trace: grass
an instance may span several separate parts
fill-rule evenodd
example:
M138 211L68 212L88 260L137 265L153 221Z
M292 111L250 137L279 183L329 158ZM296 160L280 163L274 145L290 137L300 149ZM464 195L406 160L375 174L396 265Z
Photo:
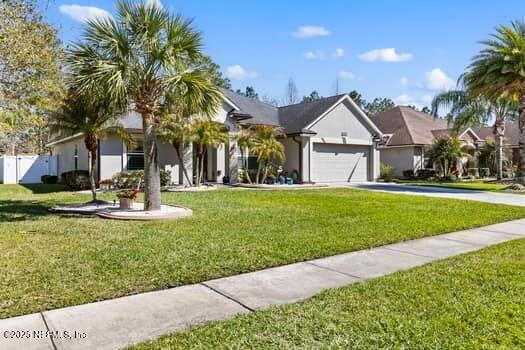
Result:
M163 337L158 340L131 347L135 350L170 349L330 349L334 348L349 349L525 349L525 297L525 238L482 250L478 252L456 257L380 278L325 292L303 302L240 316L230 321L216 322L182 333Z
M479 181L450 182L433 182L429 181L409 180L397 180L395 182L410 185L427 186L453 188L473 190L480 191L488 191L509 193L510 192L502 189L507 186L509 184L494 183Z
M525 208L454 200L344 189L285 191L227 190L193 193L163 193L163 202L188 206L194 210L194 217L177 221L155 222L122 222L83 216L65 217L47 212L50 206L60 203L77 203L89 200L89 195L78 195L67 192L61 187L0 185L0 318L100 300L152 290L167 288L274 266L478 226L525 217Z

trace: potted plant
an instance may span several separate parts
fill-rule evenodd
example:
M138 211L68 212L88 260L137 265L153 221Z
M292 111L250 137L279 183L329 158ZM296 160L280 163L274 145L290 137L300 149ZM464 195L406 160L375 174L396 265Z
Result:
M134 189L126 189L117 193L117 197L119 198L120 206L121 209L133 209L134 202L137 197L138 193L138 190Z

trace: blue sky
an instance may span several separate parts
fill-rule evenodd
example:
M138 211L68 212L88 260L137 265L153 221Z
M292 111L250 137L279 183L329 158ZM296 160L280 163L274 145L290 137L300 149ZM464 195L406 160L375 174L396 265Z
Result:
M488 0L438 1L350 1L330 1L294 2L290 1L184 0L174 1L162 0L164 7L188 17L194 18L196 26L203 32L205 50L221 67L223 72L230 77L234 88L252 85L261 96L265 95L279 100L283 98L287 81L292 76L301 94L306 95L315 89L323 96L334 95L336 78L342 93L356 88L367 99L382 96L391 98L400 104L426 105L437 91L451 87L480 48L479 41L487 38L495 26L508 23L515 19L523 19L525 12L525 2L510 0L492 1ZM57 0L49 3L46 13L48 21L57 26L63 43L80 39L82 20L93 15L114 14L114 1Z

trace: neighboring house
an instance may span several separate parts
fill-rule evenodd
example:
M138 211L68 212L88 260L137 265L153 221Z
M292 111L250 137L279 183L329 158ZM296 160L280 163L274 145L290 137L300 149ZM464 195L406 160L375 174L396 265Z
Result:
M286 160L282 165L285 172L291 177L293 171L298 171L301 182L334 182L367 181L378 179L379 173L379 157L378 144L381 134L379 130L352 100L346 95L333 96L315 101L282 107L276 107L229 91L223 90L224 100L214 120L224 124L230 131L230 141L208 151L205 166L205 180L211 182L221 182L224 176L229 176L231 183L237 182L237 172L242 161L250 167L255 167L256 160L248 155L246 159L240 159L240 152L235 141L236 132L241 128L256 124L274 125L281 128L285 136L281 140L285 148ZM122 119L124 126L137 136L138 141L135 149L127 149L124 143L117 136L111 136L100 143L97 167L98 180L110 178L118 172L143 168L143 152L140 140L142 131L140 114L132 112ZM53 141L49 144L52 154L58 156L59 173L76 169L87 169L87 153L81 133L79 134ZM185 182L180 163L173 148L170 144L159 143L159 162L163 169L171 170L173 184L181 184ZM191 146L187 148L184 161L190 174L194 170L195 156Z
M371 117L371 119L384 135L380 147L380 157L383 164L395 167L395 176L402 176L404 170L411 170L415 172L420 169L427 168L432 168L425 155L425 151L430 147L436 139L453 135L454 131L447 121L415 110L409 107L399 106ZM475 128L466 128L457 133L471 155L475 156L476 152L484 145L486 141L493 138L493 132L491 127L477 127ZM516 123L507 123L506 128L504 142L505 147L513 149L513 157L515 160L519 136L519 131Z

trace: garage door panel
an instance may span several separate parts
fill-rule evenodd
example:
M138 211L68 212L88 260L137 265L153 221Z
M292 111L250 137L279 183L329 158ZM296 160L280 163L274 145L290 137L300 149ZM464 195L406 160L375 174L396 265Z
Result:
M369 169L369 146L354 145L336 144L314 143L312 157L312 180L316 182L339 182L362 181L367 181Z

